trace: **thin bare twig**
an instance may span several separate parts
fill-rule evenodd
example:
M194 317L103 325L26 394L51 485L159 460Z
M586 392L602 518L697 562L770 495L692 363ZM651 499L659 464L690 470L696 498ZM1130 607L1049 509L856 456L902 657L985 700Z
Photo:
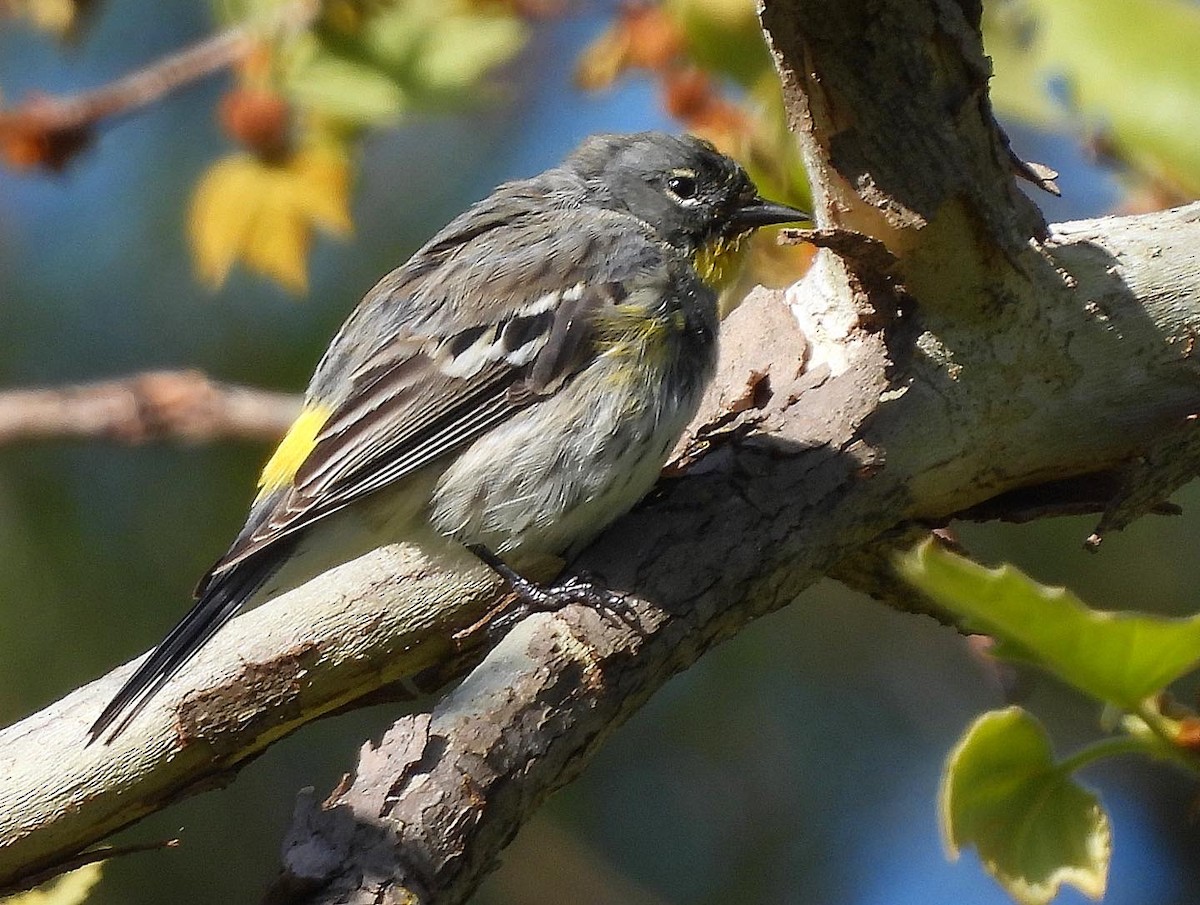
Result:
M146 372L112 380L54 388L0 392L0 444L51 439L107 439L130 444L169 439L193 443L229 437L256 440L274 440L284 433L300 408L299 396L216 382L196 370Z
M295 0L267 22L255 21L235 26L98 88L69 96L34 95L14 108L0 111L0 146L9 162L19 166L43 165L59 170L88 143L95 127L105 121L110 122L149 106L172 92L229 67L247 55L266 35L298 31L312 23L321 6L317 0Z
M0 112L0 130L26 128L36 125L44 129L63 130L79 129L104 119L130 113L153 103L175 90L230 66L248 52L254 41L254 34L245 27L237 27L210 37L96 89L62 97L36 95L14 109Z

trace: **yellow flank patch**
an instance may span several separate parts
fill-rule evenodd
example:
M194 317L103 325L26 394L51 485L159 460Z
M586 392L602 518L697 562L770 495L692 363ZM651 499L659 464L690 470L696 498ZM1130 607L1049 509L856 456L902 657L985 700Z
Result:
M317 405L305 408L293 423L262 471L258 483L261 496L289 483L313 449L318 435L330 415L330 410L324 406Z
M717 237L708 241L694 253L694 266L703 282L715 291L720 291L732 283L739 273L747 251L750 230L731 237Z
M597 342L598 351L603 354L619 356L642 356L649 350L661 346L669 334L670 326L667 321L651 315L644 306L636 304L615 305L596 320Z

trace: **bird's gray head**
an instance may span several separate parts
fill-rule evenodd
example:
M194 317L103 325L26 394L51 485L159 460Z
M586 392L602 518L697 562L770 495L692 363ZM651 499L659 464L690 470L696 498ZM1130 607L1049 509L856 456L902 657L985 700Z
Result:
M563 165L586 182L590 199L602 207L628 212L651 225L662 239L679 248L693 251L714 240L734 237L760 226L808 219L806 212L763 200L743 168L702 139L656 132L592 136L567 158Z

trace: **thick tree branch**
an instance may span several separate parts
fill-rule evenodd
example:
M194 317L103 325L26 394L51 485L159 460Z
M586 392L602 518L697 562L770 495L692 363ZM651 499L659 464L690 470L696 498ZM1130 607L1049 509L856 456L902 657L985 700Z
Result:
M414 693L425 670L438 685L470 649L453 645L451 635L475 619L496 590L493 578L463 558L440 562L414 548L389 548L326 575L308 585L234 621L186 671L187 679L171 683L114 743L86 745L86 729L129 672L131 663L73 693L46 709L0 732L0 858L0 889L59 864L84 847L184 795L221 784L268 745L304 723L401 678Z
M1200 322L1200 205L1159 215L1061 225L1049 232L1013 183L1007 145L990 116L975 4L968 0L773 0L764 12L826 227L863 231L873 242L838 242L783 299L761 294L726 323L721 374L682 456L689 467L613 528L577 564L636 594L637 627L613 623L578 608L524 622L430 715L407 717L362 756L355 777L320 807L302 801L289 838L277 902L463 902L538 801L579 771L606 735L672 675L757 616L786 604L817 577L903 525L935 524L1016 491L1115 472L1177 438L1200 402L1200 380L1191 350ZM86 726L127 667L0 733L0 771L12 778L0 791L0 883L52 865L113 829L228 773L299 724L408 675L425 689L456 673L475 656L448 639L492 602L497 589L486 575L436 554L430 544L379 551L235 621L112 747L79 748ZM63 752L52 766L40 754ZM1141 487L1161 479L1141 473Z
M1024 342L1025 320L969 343L959 341L985 326L974 320L947 333L959 355L923 355L934 337L918 333L906 351L923 359L898 368L881 334L863 331L854 309L832 301L819 270L790 297L828 346L815 350L828 363L792 384L780 379L780 362L766 366L773 392L766 408L747 411L759 430L741 440L736 424L726 424L728 442L607 535L584 563L645 598L638 631L606 624L575 612L530 623L495 651L459 690L432 711L400 720L377 747L364 747L352 780L322 805L302 797L285 845L284 872L270 901L321 903L464 902L506 842L544 797L577 773L606 735L675 672L758 615L783 605L824 571L845 569L868 543L890 544L891 530L918 521L935 524L1018 488L1053 487L1066 478L1108 473L1132 459L1200 403L1200 380L1182 350L1163 340L1187 323L1200 327L1200 205L1166 215L1065 225L1033 254L1055 264L1044 293L1013 301L1038 307L1041 342ZM728 326L736 338L778 337L778 323L752 307ZM744 348L729 350L743 378L723 383L729 399L765 366ZM868 416L861 405L867 397L882 401ZM886 370L896 375L889 389L881 379ZM1042 358L1051 347L1058 351L1053 363Z
M162 371L142 373L111 380L55 388L0 391L0 445L29 441L60 439L104 439L133 444L165 439L200 442L223 438L270 440L280 438L301 408L299 396L215 382L198 371Z

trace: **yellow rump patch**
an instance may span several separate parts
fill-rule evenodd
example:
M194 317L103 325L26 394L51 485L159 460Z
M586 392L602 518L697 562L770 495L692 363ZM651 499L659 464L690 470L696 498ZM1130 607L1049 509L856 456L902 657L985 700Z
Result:
M289 483L313 449L318 435L330 415L330 409L319 405L305 408L293 423L262 471L258 483L261 496Z
M731 237L717 237L704 244L694 254L694 266L702 281L715 291L719 292L731 284L738 276L748 248L748 240L752 232L748 231Z

